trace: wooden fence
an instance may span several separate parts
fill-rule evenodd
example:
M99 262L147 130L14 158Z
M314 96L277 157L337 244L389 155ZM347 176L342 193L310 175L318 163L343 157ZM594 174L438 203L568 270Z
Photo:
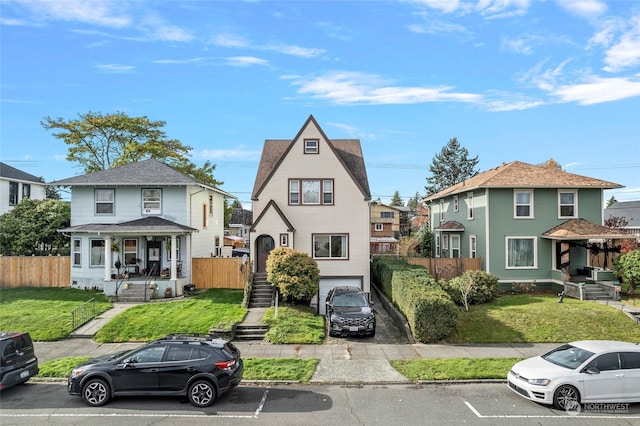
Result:
M8 257L0 256L0 287L8 288L29 287L70 287L70 256L30 257ZM250 263L242 264L242 258L193 258L192 263L192 281L198 289L219 288L226 288L243 289L249 276L250 268Z
M10 257L0 256L0 287L10 288L25 287L68 287L70 282L70 256L24 256Z
M481 258L409 258L408 262L413 265L419 265L426 268L435 279L450 279L462 275L465 271L472 270L482 270L482 263Z
M249 259L243 266L242 258L235 257L229 258L192 258L192 282L198 289L219 288L244 289L250 272L250 263Z

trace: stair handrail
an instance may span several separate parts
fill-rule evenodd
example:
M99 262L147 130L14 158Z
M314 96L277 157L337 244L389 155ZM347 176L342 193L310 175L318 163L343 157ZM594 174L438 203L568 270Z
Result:
M145 303L147 300L147 287L148 289L150 283L156 275L155 274L158 265L157 263L153 263L145 278L144 291L144 299Z

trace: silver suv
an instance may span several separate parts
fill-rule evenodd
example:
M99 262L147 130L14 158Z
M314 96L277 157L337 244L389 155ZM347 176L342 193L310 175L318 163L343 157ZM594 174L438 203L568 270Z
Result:
M33 343L29 333L23 332L10 332L0 331L0 390L18 384L23 383L39 373L38 361L35 355Z

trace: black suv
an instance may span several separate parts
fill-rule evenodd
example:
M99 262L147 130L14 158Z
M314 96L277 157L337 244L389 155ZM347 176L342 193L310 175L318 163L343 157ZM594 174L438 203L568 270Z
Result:
M37 357L35 356L33 343L29 333L23 332L8 332L0 331L0 390L17 384L26 382L29 378L38 374L39 370Z
M219 397L235 387L241 382L244 367L239 350L228 341L212 336L181 334L166 336L131 351L125 351L92 359L74 368L68 379L68 392L72 395L80 395L89 406L100 406L106 404L112 397L125 396L186 396L195 407L208 407Z
M343 336L352 335L364 335L375 336L376 319L372 307L373 303L369 301L367 296L360 288L352 286L339 286L331 289L328 294L325 301L326 309L326 318L329 336L339 335Z

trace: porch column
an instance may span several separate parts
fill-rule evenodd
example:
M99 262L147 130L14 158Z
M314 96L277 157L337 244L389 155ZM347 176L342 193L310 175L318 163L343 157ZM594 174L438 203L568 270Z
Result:
M108 235L105 238L105 247L104 274L104 281L111 281L111 271L112 257L111 253L112 237Z
M570 268L570 248L569 243L563 241L561 244L561 263L562 281L571 281L571 276L569 272Z
M170 268L171 280L177 280L177 240L176 235L171 235L171 261Z

